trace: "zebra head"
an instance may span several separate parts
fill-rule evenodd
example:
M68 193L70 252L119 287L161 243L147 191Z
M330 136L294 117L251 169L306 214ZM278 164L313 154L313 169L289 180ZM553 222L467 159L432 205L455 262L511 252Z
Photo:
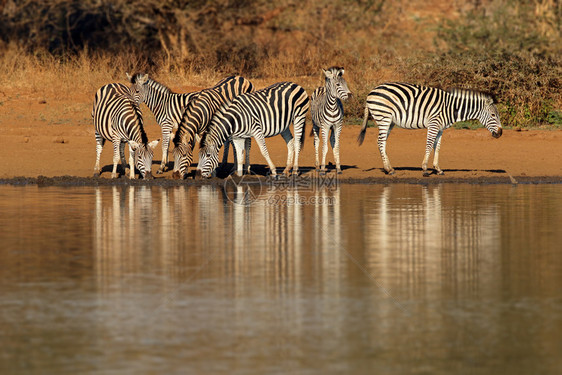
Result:
M151 171L152 162L153 156L153 150L156 146L160 140L156 140L148 143L138 143L134 141L129 141L129 144L134 153L134 162L135 166L139 171L143 179L152 179L153 177Z
M193 135L187 142L183 142L179 141L175 144L175 148L172 152L174 159L173 178L178 179L182 179L184 178L191 163L193 158L193 152L195 140L194 140Z
M127 78L131 84L131 88L130 89L134 99L137 105L142 102L146 102L149 94L148 91L148 83L147 85L149 79L148 74L136 73L131 76L127 72L126 74Z
M219 163L219 149L215 143L211 143L205 144L203 138L202 143L199 153L199 159L198 168L201 172L201 175L206 178L211 177L212 173L217 167Z
M326 91L330 93L341 100L347 100L352 94L348 87L346 82L343 77L344 71L344 67L332 67L326 70L322 70L325 76L326 80Z
M499 138L502 134L502 129L499 116L499 113L495 104L494 103L492 98L486 98L484 101L484 105L482 110L480 111L478 119L491 133L494 138Z

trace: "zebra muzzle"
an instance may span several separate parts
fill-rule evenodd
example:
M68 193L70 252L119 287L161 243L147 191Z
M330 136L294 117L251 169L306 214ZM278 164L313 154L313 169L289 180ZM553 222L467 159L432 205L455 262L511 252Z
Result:
M179 171L174 171L172 175L172 178L177 180L182 179L183 179L183 176L181 172Z
M492 132L492 136L495 138L497 138L501 137L502 133L502 128L499 128L496 132Z
M151 172L147 172L145 176L144 175L144 179L149 180L147 179L152 179L154 178Z

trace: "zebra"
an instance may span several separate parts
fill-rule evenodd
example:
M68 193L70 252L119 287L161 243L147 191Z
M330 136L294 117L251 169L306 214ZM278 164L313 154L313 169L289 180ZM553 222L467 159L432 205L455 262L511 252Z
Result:
M255 92L238 96L231 104L215 114L211 122L210 129L202 138L199 156L202 177L209 177L218 164L218 153L221 146L228 140L232 140L237 157L237 174L242 176L241 154L244 140L251 137L256 140L261 152L268 164L272 176L276 177L276 169L270 158L265 142L265 138L281 134L287 144L288 151L287 164L283 174L289 175L292 166L294 175L298 173L298 158L301 147L304 142L306 115L309 108L309 99L305 89L295 83L287 82L281 82ZM294 140L289 127L292 121L295 134Z
M112 141L114 148L112 178L117 178L117 164L120 159L124 169L126 164L124 153L125 143L129 143L129 156L130 178L135 179L135 165L144 179L152 178L151 170L153 151L159 140L153 141L149 143L143 127L142 113L137 103L137 99L127 86L119 83L112 83L101 87L95 94L92 115L95 130L96 148L96 161L94 169L94 177L98 177L100 173L100 158L103 146L106 140Z
M131 84L131 88L137 97L140 97L140 102L144 102L154 115L157 122L161 128L162 136L162 160L159 168L156 173L161 174L167 170L169 142L173 131L177 129L183 114L190 101L197 97L200 92L182 93L174 93L166 86L150 78L148 74L138 73L133 74L132 76L126 73L127 78Z
M183 178L192 162L193 155L193 151L195 144L207 130L210 122L216 111L222 106L233 100L238 95L254 91L254 86L250 81L240 76L232 76L224 79L211 88L201 91L195 100L190 102L184 113L173 141L175 147L173 151L174 163L173 178ZM226 145L223 161L225 165L227 156L228 150Z
M404 83L386 83L378 86L370 92L367 97L362 128L358 138L359 146L363 142L370 113L379 129L378 145L386 173L394 175L394 170L391 166L386 151L386 142L390 132L395 125L406 129L427 128L427 138L425 154L422 164L423 176L429 176L427 166L432 149L434 152L433 167L436 173L441 175L445 173L439 168L439 150L443 131L455 122L476 119L489 130L494 138L499 138L502 134L502 129L497 108L492 97L488 94L472 90L456 89L443 90L436 88Z
M319 165L319 136L321 131L322 139L322 162L320 172L325 173L326 156L328 149L328 135L331 129L330 141L336 164L337 173L342 174L341 170L339 148L339 141L342 128L344 111L343 110L342 100L346 100L351 94L346 82L343 77L344 71L344 67L332 67L326 70L322 69L325 77L325 86L317 88L313 93L311 99L312 131L314 136L315 158L315 166L318 171Z

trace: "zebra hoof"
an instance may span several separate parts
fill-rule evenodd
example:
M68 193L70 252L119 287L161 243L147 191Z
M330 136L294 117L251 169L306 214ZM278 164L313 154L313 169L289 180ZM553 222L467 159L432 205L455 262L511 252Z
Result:
M341 169L339 170L337 170L337 174L341 175L342 173Z
M100 177L100 173L96 172L93 174L93 178L99 178Z
M444 172L441 170L440 170L436 172L438 173L436 174L440 175L444 175Z
M395 174L395 170L394 169L386 172L388 173L386 174L390 175L394 175Z
M156 172L156 174L163 174L164 172L164 170L162 169L158 169Z
M429 177L431 173L427 171L423 171L423 177Z

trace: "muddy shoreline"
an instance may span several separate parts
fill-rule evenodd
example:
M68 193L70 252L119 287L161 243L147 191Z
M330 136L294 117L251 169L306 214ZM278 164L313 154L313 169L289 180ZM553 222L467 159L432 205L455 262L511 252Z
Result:
M40 187L49 186L71 187L84 186L157 186L164 187L187 186L223 186L228 180L224 178L196 179L189 177L183 180L176 180L163 177L159 177L149 180L136 179L132 180L123 177L115 179L87 177L65 176L45 177L47 176L29 177L0 178L0 185L23 186L36 185ZM337 177L333 174L327 174L332 184L361 184L370 185L407 184L432 185L449 183L458 184L552 184L562 184L562 176L519 176L515 178L506 174L500 176L465 178L441 176L435 176L415 178L411 177L378 177L356 178ZM244 183L252 181L277 185L296 186L300 183L308 181L313 177L302 176L296 178L272 180L268 177L262 176L244 176ZM239 182L240 178L231 177Z

